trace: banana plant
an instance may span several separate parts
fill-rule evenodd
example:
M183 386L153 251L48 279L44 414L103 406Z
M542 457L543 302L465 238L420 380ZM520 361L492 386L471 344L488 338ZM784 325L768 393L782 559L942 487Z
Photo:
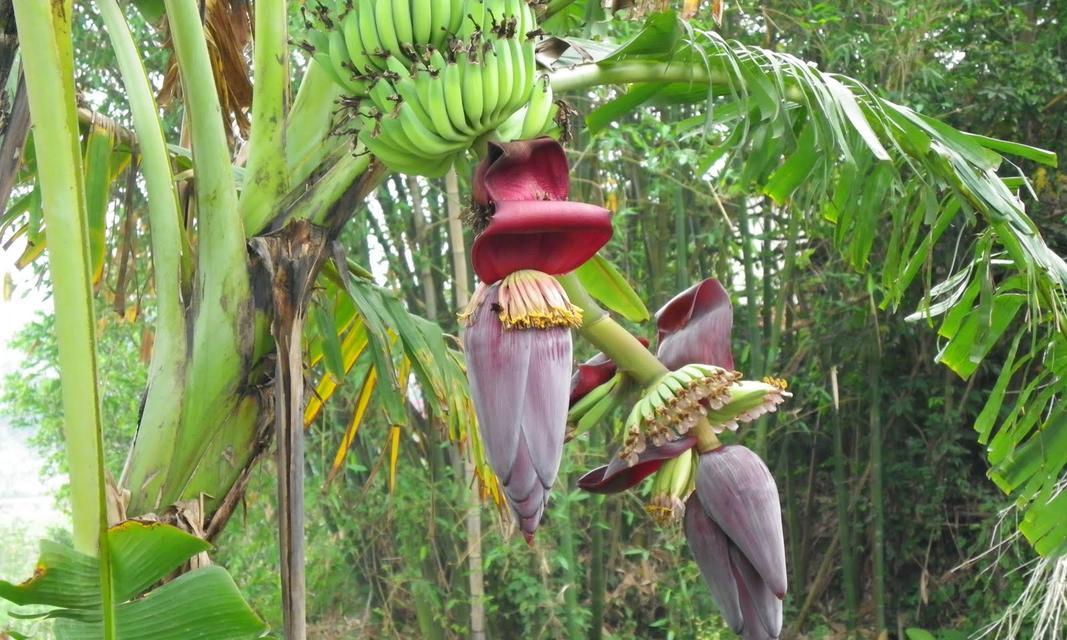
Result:
M938 359L967 378L1000 341L1010 341L1009 357L975 429L989 448L990 475L1024 510L1020 529L1039 553L1054 556L1067 551L1067 500L1060 483L1067 457L1060 368L1067 264L1046 246L1019 197L1026 176L1002 174L1006 155L1052 165L1056 157L1043 150L957 131L840 75L825 72L787 54L741 45L669 11L649 15L623 43L570 36L584 2L528 3L524 0L326 0L312 4L257 0L254 13L253 88L247 137L238 149L221 57L211 55L204 14L190 1L141 2L145 14L165 20L181 90L182 138L167 142L146 69L117 0L95 1L111 40L127 96L147 202L155 292L155 339L141 421L116 491L108 491L98 453L102 437L95 393L91 299L92 255L101 255L98 183L83 176L114 176L120 164L81 136L73 84L72 2L15 2L23 59L34 131L27 195L11 203L4 226L47 241L60 340L77 555L63 556L98 571L101 615L80 617L107 637L136 637L123 604L171 570L145 571L135 590L116 588L119 556L112 557L107 496L119 513L182 524L209 541L219 534L237 505L251 470L277 437L285 635L305 637L302 553L302 432L360 357L368 361L353 419L334 460L338 471L373 395L380 397L390 424L394 461L410 378L475 460L488 494L507 501L531 538L556 475L565 435L572 328L618 366L612 390L594 394L599 415L633 400L617 464L632 468L646 452L684 437L689 445L655 458L668 504L675 505L696 484L694 552L703 569L710 564L698 538L718 540L720 565L754 569L741 580L708 580L712 589L749 589L722 595L737 630L756 617L767 636L780 629L781 567L759 559L741 538L755 534L723 522L715 497L693 474L724 449L717 433L787 397L780 381L742 383L728 363L658 358L611 317L612 312L639 323L649 315L616 268L596 252L607 239L598 206L568 201L566 158L550 144L514 142L570 134L573 96L593 105L583 119L593 135L633 111L682 104L695 116L665 126L699 158L695 171L738 192L760 193L799 215L815 210L834 224L834 242L853 265L881 281L884 307L898 307L948 228L974 237L969 263L940 284L926 283L928 295L915 317L937 327L945 345ZM474 268L485 285L468 307L465 357L438 326L416 317L347 258L336 239L391 172L434 178L480 157L473 183ZM512 355L511 395L491 395L500 353ZM326 370L305 407L302 398L304 364L322 361ZM532 398L537 419L516 422L514 410ZM1023 390L1013 409L1001 408L1012 385ZM293 98L292 60L306 62ZM890 238L874 234L886 216L893 222ZM300 17L304 32L289 34L290 13ZM764 533L773 541L773 519L761 510ZM771 597L753 605L751 593L759 585ZM97 600L62 606L95 610ZM536 235L538 247L520 251Z

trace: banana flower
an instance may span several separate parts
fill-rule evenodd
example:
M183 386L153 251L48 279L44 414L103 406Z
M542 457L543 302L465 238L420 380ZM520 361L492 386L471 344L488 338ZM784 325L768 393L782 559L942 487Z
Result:
M774 640L780 636L782 625L782 603L787 587L784 542L778 491L770 471L756 454L743 446L730 445L702 454L697 466L695 490L685 504L684 529L688 545L726 623L746 640Z
M482 283L460 318L465 326L463 337L471 394L488 460L501 483L505 496L528 543L539 525L560 465L569 404L572 357L571 328L581 326L581 310L572 304L554 276L575 269L595 254L611 237L611 212L593 205L567 201L569 176L566 156L557 142L548 139L489 145L489 154L474 172L475 225L481 230L472 247L472 265Z

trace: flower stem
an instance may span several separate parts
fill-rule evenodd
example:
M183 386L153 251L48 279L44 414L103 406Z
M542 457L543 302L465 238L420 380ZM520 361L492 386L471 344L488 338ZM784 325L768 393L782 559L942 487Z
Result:
M556 276L572 303L583 310L583 319L578 331L586 339L614 361L620 368L628 373L640 384L646 387L653 384L669 371L648 349L598 305L574 274ZM691 431L698 439L697 449L702 453L722 446L706 418L702 418Z

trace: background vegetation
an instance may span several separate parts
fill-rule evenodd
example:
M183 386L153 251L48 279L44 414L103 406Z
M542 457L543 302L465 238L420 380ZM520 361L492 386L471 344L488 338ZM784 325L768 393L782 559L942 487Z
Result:
M1006 500L986 477L986 463L971 427L999 371L985 367L966 384L937 363L938 337L917 321L877 308L879 281L851 268L828 240L834 233L787 227L789 219L762 195L717 190L656 110L649 107L592 137L579 127L570 146L578 199L604 203L616 211L615 236L608 252L653 309L698 278L719 277L734 294L734 354L750 378L769 373L789 379L795 398L775 417L738 435L765 455L783 493L791 590L786 603L786 626L811 638L841 636L851 621L867 636L877 629L928 629L939 638L963 637L992 623L1024 590L1025 572L1010 572L1033 558L1028 544L1000 540L1015 524L997 527ZM340 474L326 482L334 453L349 423L360 388L349 383L311 426L308 445L308 592L313 637L465 638L469 611L464 514L469 495L461 459L438 423L417 421L405 428L394 488L385 462L389 427L373 404ZM788 52L876 87L881 94L966 130L1067 153L1067 7L1058 2L931 1L823 2L771 0L730 4L722 31L727 38ZM603 461L611 446L605 429L571 441L551 508L532 548L489 506L483 511L486 614L490 638L631 637L728 638L678 531L660 529L645 515L641 491L603 499L573 490L575 477ZM444 181L389 180L343 235L351 256L374 271L410 308L454 331L455 306ZM119 269L110 267L101 284L101 360L105 419L109 468L117 475L133 434L152 333L140 313L138 282L119 284ZM280 623L272 470L269 460L257 468L242 509L220 539L215 560L230 570L246 596L275 629ZM32 374L56 366L48 317L26 328L14 342L28 362L4 383L3 409L61 469L57 380ZM1056 253L1067 252L1067 174L1023 164L1037 191L1031 213ZM94 107L111 103L119 87L107 59L81 59L80 87ZM943 242L925 281L936 283L952 272L965 250ZM92 50L100 31L90 9L82 4L78 50ZM146 242L131 256L133 273L147 271ZM627 31L627 23L594 21L588 30ZM918 291L901 308L916 309L923 295ZM999 551L968 564L992 545ZM788 242L763 241L774 231Z

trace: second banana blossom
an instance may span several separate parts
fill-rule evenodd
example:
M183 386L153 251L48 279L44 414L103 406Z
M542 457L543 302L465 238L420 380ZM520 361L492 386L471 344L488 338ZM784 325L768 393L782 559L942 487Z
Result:
M782 630L782 602L787 586L783 535L778 490L768 468L753 451L735 444L697 453L696 439L689 431L698 417L705 418L716 433L771 412L789 396L782 380L746 381L734 370L730 342L732 312L728 294L717 281L708 279L677 295L656 314L658 333L657 357L672 371L648 388L629 416L627 437L619 454L605 466L592 470L579 480L579 487L594 493L610 493L628 489L655 472L652 497L646 508L656 522L667 523L683 515L686 540L726 624L748 640L777 640Z

